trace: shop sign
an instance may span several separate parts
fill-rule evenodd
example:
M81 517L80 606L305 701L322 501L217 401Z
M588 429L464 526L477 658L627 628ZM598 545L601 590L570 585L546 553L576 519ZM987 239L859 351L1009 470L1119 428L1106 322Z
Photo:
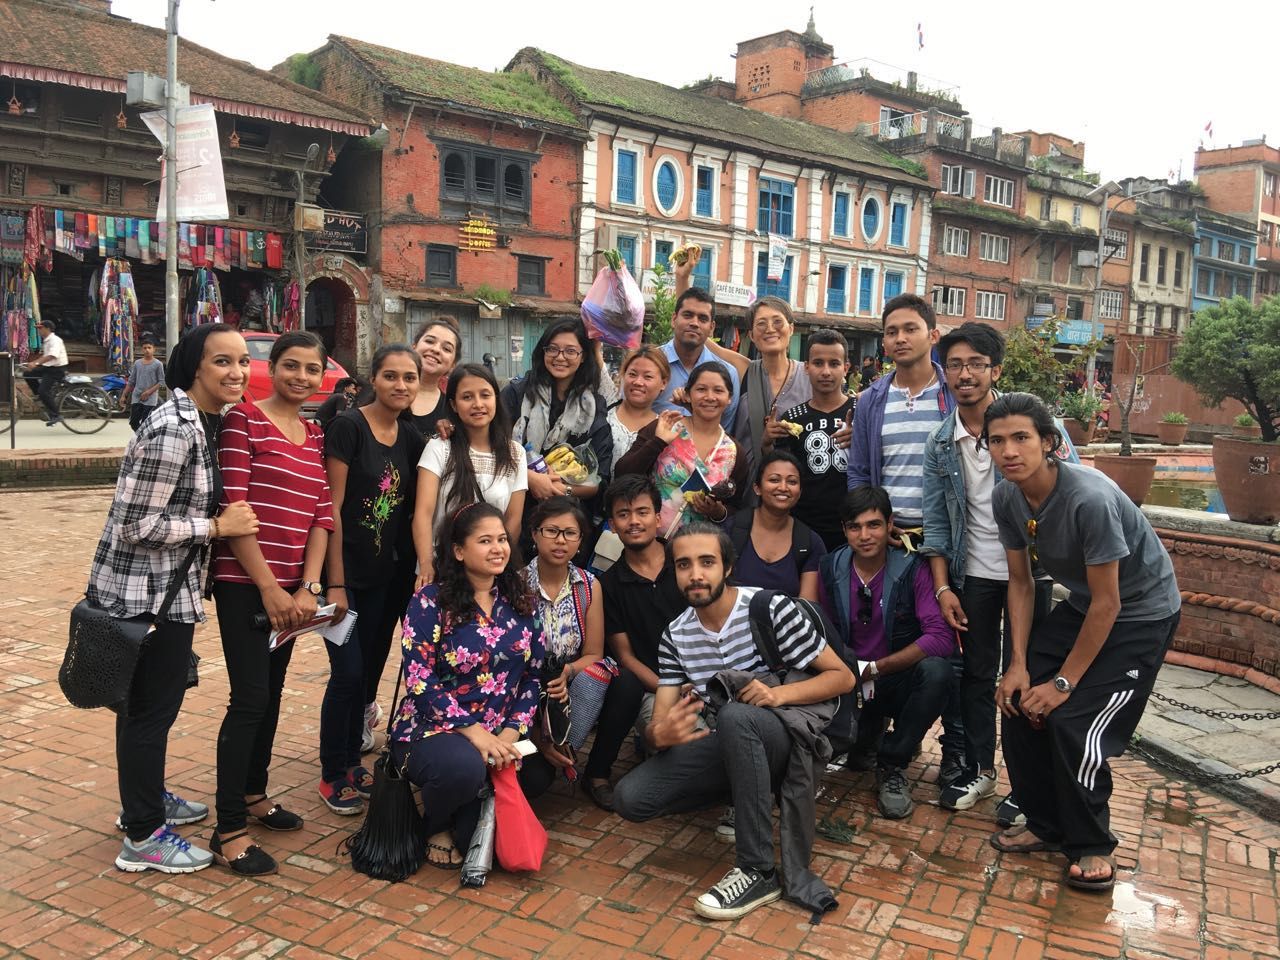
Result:
M524 339L523 335L512 335L510 338L510 356L512 364L517 364L522 363L524 352Z
M226 220L229 216L215 111L210 103L177 108L177 149L176 158L178 169L176 218L182 221ZM164 111L143 113L141 117L162 145L168 141ZM164 222L167 212L167 166L162 162L162 179L156 219Z
M459 248L465 251L488 250L494 249L497 245L497 233L486 217L474 217L462 221L459 230Z
M785 237L769 234L768 239L767 271L766 278L771 281L779 281L783 279L788 251L788 245Z
M323 228L317 234L312 242L312 246L327 252L339 252L364 255L367 251L367 235L364 215L359 214L325 210Z
M715 281L714 286L714 299L716 303L744 307L749 306L756 298L756 290L750 286L722 281Z
M675 279L673 274L667 273L660 280L654 270L648 269L641 272L640 285L643 298L646 304L652 304L655 292L660 282L669 293L673 291Z

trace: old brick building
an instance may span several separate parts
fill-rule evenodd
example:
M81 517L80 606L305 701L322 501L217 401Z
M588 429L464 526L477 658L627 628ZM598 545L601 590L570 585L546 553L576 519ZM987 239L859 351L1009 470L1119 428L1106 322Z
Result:
M6 108L0 111L0 211L19 216L37 204L72 228L78 217L111 224L111 244L69 242L52 255L52 271L37 270L41 306L62 321L74 365L97 370L103 366L103 351L96 334L96 311L89 292L91 280L110 256L128 261L138 294L140 326L164 336L164 262L139 247L138 228L153 225L160 186L159 143L124 99L128 71L166 72L165 32L110 14L110 2L78 3L67 0L0 0L0 78ZM178 79L189 86L191 103L211 103L216 109L229 212L227 221L198 225L212 236L259 236L282 256L253 261L215 258L208 261L221 286L224 307L243 305L243 299L276 291L289 276L287 251L293 249L292 210L297 194L295 172L306 167L305 199L324 199L331 160L350 137L370 134L368 118L345 104L182 39L178 51ZM336 329L320 330L332 346L341 346ZM314 142L318 158L308 166L307 149ZM183 281L190 277L194 256L183 268Z
M387 126L388 140L380 150L348 150L335 171L335 192L342 207L368 212L371 319L363 339L369 344L410 337L423 320L443 314L457 319L463 331L463 359L479 362L485 353L494 355L500 377L526 370L530 351L548 317L578 314L574 270L581 213L577 202L585 131L569 108L524 74L493 73L434 60L340 36L331 36L325 46L305 56L322 91L353 104ZM492 232L488 248L472 249L465 221L483 221Z
M1263 139L1245 141L1241 146L1197 151L1195 169L1199 186L1203 191L1207 204L1213 211L1249 220L1257 226L1256 265L1258 272L1253 292L1257 299L1280 293L1280 148L1268 145ZM1237 247L1237 266L1241 263Z

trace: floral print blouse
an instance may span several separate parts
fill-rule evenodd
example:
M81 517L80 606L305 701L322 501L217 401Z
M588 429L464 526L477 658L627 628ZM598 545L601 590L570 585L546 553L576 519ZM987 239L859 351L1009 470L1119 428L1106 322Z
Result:
M700 458L685 425L682 421L675 438L658 457L654 471L654 476L662 502L659 530L660 535L669 537L676 520L680 516L681 526L701 518L693 510L685 510L681 517L685 502L682 486L693 474L696 469L701 471L708 484L713 487L732 477L738 455L738 448L732 436L722 430L716 445L705 462Z
M465 622L450 622L437 605L438 586L429 583L412 598L404 621L402 642L405 694L399 704L391 735L393 740L412 741L479 723L492 734L508 727L524 735L533 724L540 693L539 675L545 650L542 626L538 615L521 616L495 588L492 616L479 613Z
M568 575L554 598L549 598L542 589L536 557L525 567L525 576L533 594L543 627L546 644L546 655L552 661L561 666L577 658L581 653L585 637L585 621L595 578L589 571L570 563Z

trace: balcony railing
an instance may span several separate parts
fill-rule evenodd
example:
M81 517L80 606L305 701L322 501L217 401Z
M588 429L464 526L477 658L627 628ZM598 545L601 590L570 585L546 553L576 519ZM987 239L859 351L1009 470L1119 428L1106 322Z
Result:
M925 135L929 132L930 110L915 113L899 115L871 125L870 134L878 139L895 140ZM936 112L935 128L939 136L955 140L964 141L964 119L948 114Z

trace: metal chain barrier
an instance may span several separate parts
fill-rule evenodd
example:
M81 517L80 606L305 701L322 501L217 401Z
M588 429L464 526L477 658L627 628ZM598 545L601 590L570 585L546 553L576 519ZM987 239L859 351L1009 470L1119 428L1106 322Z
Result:
M1182 776L1205 784L1219 782L1233 782L1260 776L1265 776L1280 770L1280 762L1252 770L1234 772L1230 774L1210 773L1189 764L1170 761L1168 757L1157 757L1142 748L1140 736L1131 745L1131 750L1157 765L1173 769ZM1230 711L1209 709L1182 702L1153 690L1150 697L1177 708L1215 719L1237 721L1280 720L1280 711Z
M1246 712L1217 710L1199 707L1179 701L1153 690L1150 697L1178 708L1215 719L1243 721L1264 720L1280 720L1280 711L1267 712L1263 711Z

